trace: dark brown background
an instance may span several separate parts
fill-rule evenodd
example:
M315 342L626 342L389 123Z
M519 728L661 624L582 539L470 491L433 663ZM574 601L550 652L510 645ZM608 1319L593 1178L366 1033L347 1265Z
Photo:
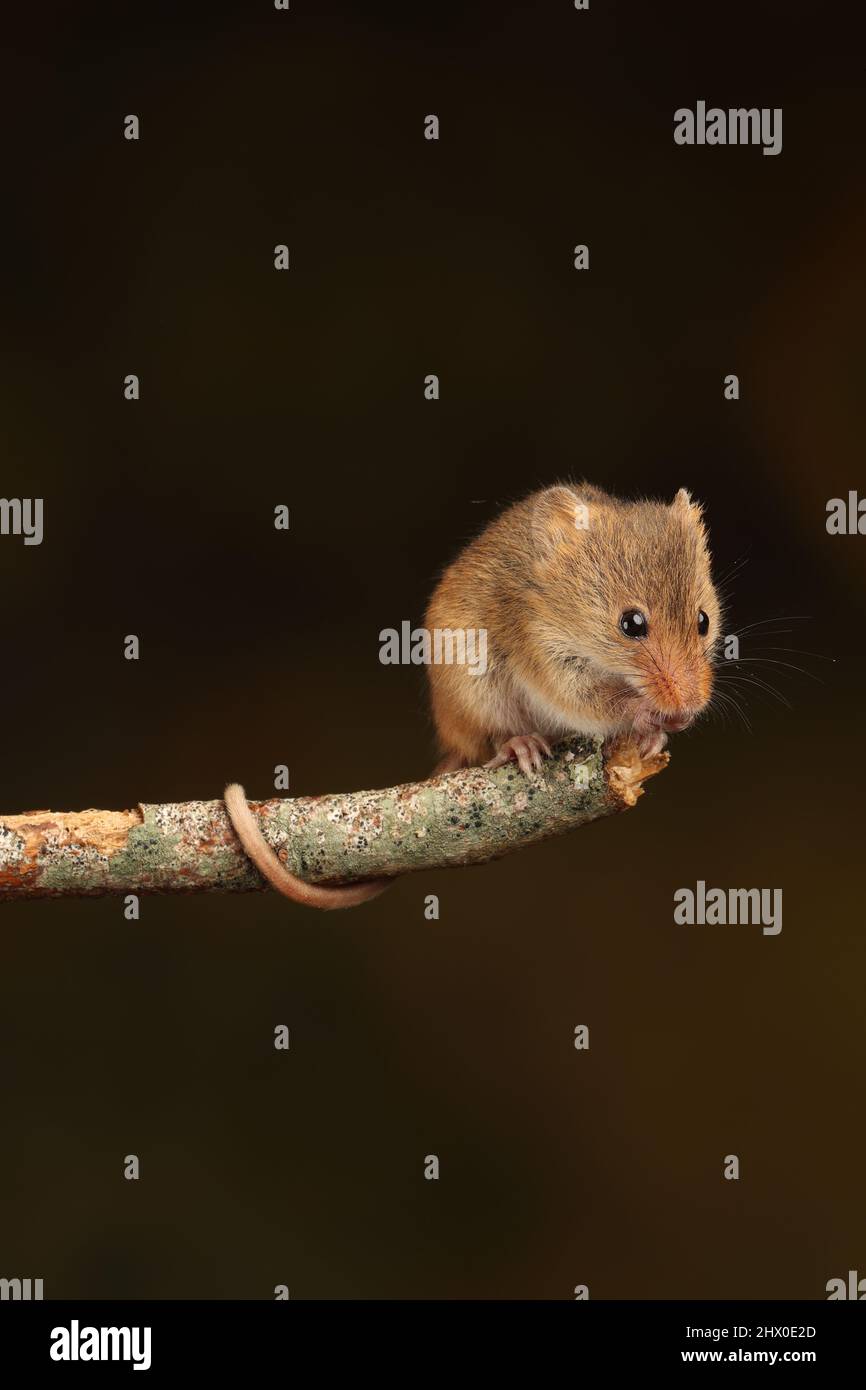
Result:
M633 813L479 869L417 876L357 913L318 916L272 897L145 899L140 924L125 923L119 900L17 904L3 907L0 1275L44 1277L46 1296L266 1297L283 1281L295 1297L568 1297L579 1281L596 1297L823 1297L827 1279L866 1267L860 713L864 665L864 539L826 536L826 499L866 485L862 465L865 186L860 52L840 5L649 5L417 6L294 4L288 16L258 5L40 6L32 30L7 30L3 88L3 346L0 399L3 495L45 497L44 545L0 539L4 616L2 809L106 807L216 795L229 777L265 796L275 763L287 762L298 793L384 785L424 774L434 754L420 671L378 664L378 629L419 618L438 569L507 500L571 472L628 495L690 488L706 502L720 571L739 561L728 628L779 615L806 615L743 653L788 644L833 660L792 656L822 680L776 672L791 709L746 687L752 731L721 717L674 741L674 762ZM673 109L697 102L784 107L784 150L677 148ZM784 927L674 927L672 893L696 883L784 888ZM141 374L142 401L122 401L125 373ZM291 533L271 529L274 503L291 506ZM272 246L290 244L292 271L274 273ZM589 243L591 272L573 272L570 249ZM121 660L127 632L141 634L142 661ZM273 1026L291 1026L291 1053L273 1052ZM426 373L441 374L442 401L423 401ZM141 116L141 142L121 138L126 113ZM443 122L438 145L421 138L428 111ZM740 374L741 401L723 401L725 373ZM741 1181L722 1180L725 1154L741 1156ZM141 1181L122 1180L126 1153L141 1156ZM441 921L423 920L426 893L441 895ZM590 1025L591 1051L573 1051L575 1024ZM421 1177L428 1152L441 1156L439 1184Z

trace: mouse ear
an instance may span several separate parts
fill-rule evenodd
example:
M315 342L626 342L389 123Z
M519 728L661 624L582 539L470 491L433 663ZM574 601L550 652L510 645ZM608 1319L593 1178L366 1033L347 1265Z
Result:
M565 486L554 486L538 494L533 511L532 525L536 546L541 550L553 549L566 542L579 538L581 532L588 530L591 523L591 509L588 499L573 489Z
M675 510L689 515L696 520L700 519L703 513L703 507L701 503L694 501L689 491L685 488L680 488L677 493L671 506Z

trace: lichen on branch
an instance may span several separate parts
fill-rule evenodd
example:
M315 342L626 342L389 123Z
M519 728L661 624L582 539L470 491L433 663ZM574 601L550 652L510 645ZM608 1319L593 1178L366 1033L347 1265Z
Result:
M599 739L576 737L558 745L539 773L528 778L512 764L495 770L473 767L389 789L251 802L265 837L291 872L312 883L333 884L483 862L630 807L642 792L642 782L667 765L666 752L644 760L627 742L605 752ZM127 811L35 812L0 816L0 900L137 893L248 892L267 886L242 851L221 799L181 803L143 804Z

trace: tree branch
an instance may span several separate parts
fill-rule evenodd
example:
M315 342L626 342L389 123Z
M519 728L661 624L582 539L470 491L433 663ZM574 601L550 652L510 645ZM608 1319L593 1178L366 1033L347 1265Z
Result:
M559 745L538 775L526 778L513 764L496 770L472 768L384 790L250 803L268 840L290 871L313 883L339 883L486 861L632 806L642 792L641 783L667 765L667 752L642 761L633 745L622 745L604 757L600 739L575 738ZM0 900L137 893L246 892L267 886L243 852L220 800L157 805L147 803L129 811L35 812L0 817Z

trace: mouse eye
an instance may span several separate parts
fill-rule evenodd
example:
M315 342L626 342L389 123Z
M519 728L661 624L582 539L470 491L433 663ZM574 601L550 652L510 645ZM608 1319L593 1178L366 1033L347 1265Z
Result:
M704 610L700 610L698 617L698 631L699 635L704 636L708 634L710 623L709 618Z
M622 613L619 624L621 631L630 638L646 638L648 630L648 624L645 616L639 609L629 609Z

